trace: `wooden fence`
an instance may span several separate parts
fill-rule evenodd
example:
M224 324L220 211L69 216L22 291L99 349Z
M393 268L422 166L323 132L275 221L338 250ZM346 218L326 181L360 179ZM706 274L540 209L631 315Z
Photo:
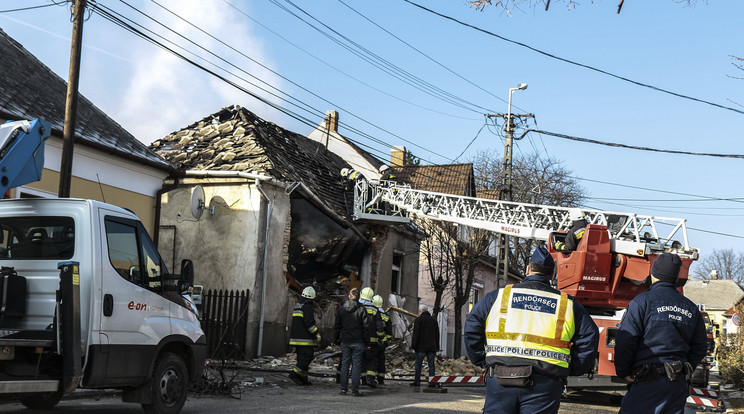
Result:
M249 290L235 291L209 290L202 297L201 324L206 337L208 348L208 357L218 359L245 359L246 343L249 301Z

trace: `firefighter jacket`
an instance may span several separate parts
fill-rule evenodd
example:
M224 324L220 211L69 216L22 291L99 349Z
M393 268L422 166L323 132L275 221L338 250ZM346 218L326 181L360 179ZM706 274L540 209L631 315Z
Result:
M370 319L364 306L357 301L349 299L338 309L334 326L335 341L338 343L359 343L368 344L370 340L367 327L370 323Z
M466 320L464 337L467 353L473 363L479 366L500 365L516 366L523 365L532 365L537 374L560 378L572 375L581 375L587 372L594 366L599 338L599 333L596 325L582 305L555 289L551 288L547 279L539 275L528 275L522 283L493 291L476 304Z
M360 304L362 304L367 312L370 322L367 327L367 331L369 336L369 344L376 344L380 343L379 338L384 336L384 326L380 315L376 307L369 301L360 299Z
M656 282L645 292L638 295L630 303L615 337L615 357L614 362L617 375L623 377L629 376L634 368L644 364L655 364L674 361L689 362L694 368L707 354L707 339L704 321L696 305L677 291L673 283L667 282Z
M378 313L380 316L383 323L384 329L384 335L379 339L383 345L387 346L392 339L392 328L393 330L392 322L388 314L382 308L378 308Z
M574 220L571 227L567 233L564 242L556 242L554 248L559 251L570 252L575 251L578 247L578 245L583 236L585 232L585 229L588 224L586 220L582 219L583 220Z
M314 317L313 301L302 296L294 308L290 333L290 340L289 345L300 346L317 346L319 332Z

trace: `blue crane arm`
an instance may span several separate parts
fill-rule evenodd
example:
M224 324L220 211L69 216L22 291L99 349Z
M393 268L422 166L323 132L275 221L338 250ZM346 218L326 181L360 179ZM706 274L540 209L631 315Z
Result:
M0 197L9 189L40 180L44 162L44 141L51 135L51 123L40 119L34 119L30 121L9 121L4 124L0 125Z

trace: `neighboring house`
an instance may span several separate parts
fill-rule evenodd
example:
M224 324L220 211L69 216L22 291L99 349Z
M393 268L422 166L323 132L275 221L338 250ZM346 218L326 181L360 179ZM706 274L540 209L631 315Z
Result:
M70 197L95 199L127 208L135 212L151 234L156 226L156 195L161 188L163 179L175 171L175 167L157 155L89 101L81 95L78 102ZM4 32L0 29L0 73L4 74L0 86L0 121L40 118L52 123L52 134L45 144L44 168L41 180L11 190L11 197L54 197L58 195L67 86L65 81L54 73Z
M384 297L393 290L403 297L416 297L417 287L415 277L418 264L418 235L400 224L394 229L369 223L353 223L351 213L352 195L345 191L340 170L350 166L345 160L320 143L261 119L244 108L233 105L151 144L155 151L178 166L183 171L167 181L163 192L159 238L162 251L171 252L167 260L174 264L191 257L195 265L196 281L207 289L230 290L251 289L247 355L282 355L288 350L288 330L296 297L289 290L299 291L303 286L314 285L318 294L316 301L320 308L316 316L325 340L330 340L336 307L346 295L349 286L371 286ZM205 193L201 217L192 217L192 193L197 185L202 187ZM398 251L403 258L398 264L396 284L392 275Z
M406 149L402 147L394 147L391 156L391 165L398 180L410 183L413 188L421 190L470 197L475 197L476 193L473 167L471 163L440 165L403 165ZM495 260L489 257L480 261L476 270L468 301L461 313L462 324L464 328L464 321L472 307L476 303L488 293L497 287L497 277ZM454 297L450 287L444 293L442 299L442 306L444 311L437 315L440 328L440 345L446 356L453 356L455 333L455 320ZM423 260L419 266L419 290L420 302L422 306L433 307L435 302L435 293L431 285L431 278L428 264ZM467 232L466 226L460 226L461 232L460 240L466 240L465 232ZM510 276L510 284L518 280L517 276Z
M719 325L718 333L724 336L729 333L727 329L728 325L727 322L731 317L730 308L736 304L744 298L744 291L734 280L688 280L684 287L684 295L696 304L701 305L709 315L711 323Z

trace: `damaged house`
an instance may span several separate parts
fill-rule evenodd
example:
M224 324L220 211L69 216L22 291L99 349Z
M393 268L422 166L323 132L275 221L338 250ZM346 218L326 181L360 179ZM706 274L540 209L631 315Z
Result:
M167 180L159 201L158 243L166 261L174 268L184 258L193 259L197 283L207 290L250 290L246 356L284 354L288 349L288 331L297 294L304 286L313 285L318 292L316 317L325 343L330 342L336 308L352 286L370 286L385 299L391 292L391 282L395 276L399 296L415 298L405 305L413 312L417 308L418 234L406 226L351 222L352 195L344 189L339 170L351 167L348 162L321 143L263 120L244 108L232 105L152 144L151 148L178 167L180 172Z

